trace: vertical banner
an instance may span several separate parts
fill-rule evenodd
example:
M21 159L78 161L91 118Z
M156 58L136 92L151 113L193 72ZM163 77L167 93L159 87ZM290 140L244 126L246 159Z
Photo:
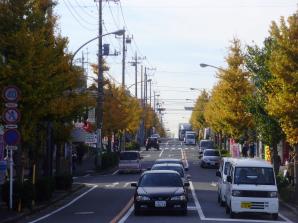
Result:
M266 161L271 162L271 151L269 146L267 145L265 145L265 159Z
M236 144L234 139L230 139L230 151L231 157L235 158L239 158L240 156L240 152L239 145L237 142Z

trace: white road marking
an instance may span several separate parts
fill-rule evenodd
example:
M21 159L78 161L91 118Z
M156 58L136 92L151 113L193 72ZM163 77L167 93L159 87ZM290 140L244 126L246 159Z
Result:
M77 212L73 214L80 215L85 215L89 214L93 214L96 212L89 212L85 211L87 212Z
M105 185L105 187L109 188L113 188L117 186L118 184L119 186L119 182L115 182L115 183Z
M222 218L204 218L200 220L209 221L216 221L233 222L249 222L266 223L285 223L285 221L281 221L265 220L259 220L243 219L238 219Z
M98 186L96 185L92 185L94 186L79 196L77 197L67 204L59 208L54 211L53 211L46 215L30 222L28 223L34 223L42 220L49 217L54 214L62 210L71 205L75 202L80 199L87 194L93 190Z
M197 210L196 206L189 206L188 205L187 210L192 211L196 211Z
M193 199L194 200L197 211L201 220L205 219L205 216L203 212L197 197L195 193L194 187L192 181L189 181L190 187L192 193Z
M132 213L134 209L134 205L132 205L128 211L126 213L119 221L118 223L124 223L131 214Z
M210 185L214 187L218 186L217 185L216 182L212 182Z
M119 171L120 170L117 170L111 174L114 175L118 173Z
M279 216L285 220L286 222L291 223L295 223L293 222L289 219L283 215L279 213Z
M82 177L89 177L90 175L91 174L87 174Z
M159 157L161 157L164 150L162 150L159 155Z
M73 180L74 178L74 180L78 178L79 177L72 177Z
M126 183L125 183L123 187L126 188L124 187L128 187L131 183L135 183L133 182L128 182Z
M147 158L152 156L149 154L145 155L143 155L143 158Z

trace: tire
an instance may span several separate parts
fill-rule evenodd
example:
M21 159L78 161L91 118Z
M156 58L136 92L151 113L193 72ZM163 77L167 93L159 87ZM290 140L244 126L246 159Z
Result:
M182 211L181 210L181 215L186 216L187 214L187 209L186 209Z
M230 204L229 213L230 218L232 218L232 219L236 217L236 213L232 211L231 205Z
M273 213L272 215L272 219L275 220L279 219L278 218L278 213Z
M230 210L229 206L227 204L225 210L226 214L229 214Z
M137 209L134 209L134 215L137 216L141 215L141 211Z
M217 201L219 204L221 200L220 195L219 193L217 197Z

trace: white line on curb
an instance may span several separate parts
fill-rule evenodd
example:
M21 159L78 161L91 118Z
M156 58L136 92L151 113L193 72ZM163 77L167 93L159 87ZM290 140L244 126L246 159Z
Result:
M49 217L54 214L62 210L71 205L78 200L93 190L98 186L96 185L94 185L94 186L79 196L77 197L67 204L55 210L44 216L30 222L28 223L34 223Z

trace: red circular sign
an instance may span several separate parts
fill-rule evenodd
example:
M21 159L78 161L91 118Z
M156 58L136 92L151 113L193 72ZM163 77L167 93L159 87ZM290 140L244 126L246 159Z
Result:
M10 124L15 124L20 121L20 115L21 117L19 110L16 108L6 108L3 113L3 119L5 123Z

